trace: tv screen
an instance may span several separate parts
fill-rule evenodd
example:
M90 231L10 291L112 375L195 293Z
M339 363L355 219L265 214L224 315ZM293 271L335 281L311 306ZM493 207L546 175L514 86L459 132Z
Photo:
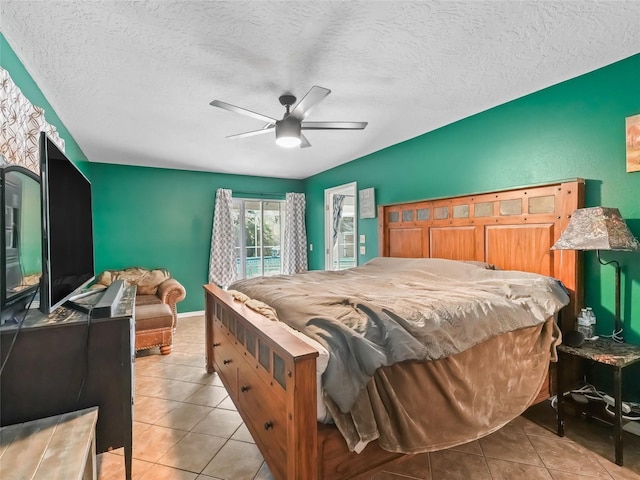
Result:
M91 186L89 181L84 175L59 149L43 131L40 140L43 233L43 269L40 298L40 310L44 313L50 313L65 302L71 296L95 278L94 259Z
M32 299L40 281L42 264L41 207L41 196L40 177L22 166L14 165L0 166L0 325L10 319L15 320L24 314L24 308Z

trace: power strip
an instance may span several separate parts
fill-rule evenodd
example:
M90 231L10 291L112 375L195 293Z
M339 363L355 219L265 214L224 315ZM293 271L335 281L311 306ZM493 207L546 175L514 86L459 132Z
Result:
M623 426L623 430L638 436L640 436L640 421L631 421L629 422L628 422Z
M612 397L608 395L603 395L602 399L609 405L613 408L615 408L615 399ZM625 415L631 412L631 407L627 404L628 403L622 402L622 411Z

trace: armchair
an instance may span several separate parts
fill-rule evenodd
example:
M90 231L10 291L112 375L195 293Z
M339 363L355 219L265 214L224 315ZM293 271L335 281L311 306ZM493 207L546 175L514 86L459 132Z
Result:
M147 269L139 267L133 267L122 270L107 270L100 274L95 285L109 286L113 281L121 279L128 283L137 285L135 307L136 351L158 347L163 355L171 352L173 336L177 323L177 313L176 304L185 298L186 292L184 288L177 280L172 278L169 272L165 269Z

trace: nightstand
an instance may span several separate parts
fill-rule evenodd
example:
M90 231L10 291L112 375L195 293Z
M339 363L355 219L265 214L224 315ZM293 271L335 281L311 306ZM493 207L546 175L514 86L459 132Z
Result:
M615 451L615 464L623 465L622 409L622 370L626 367L640 361L640 346L632 345L625 343L619 343L607 338L601 338L593 341L585 341L581 347L573 347L563 344L558 347L557 380L557 432L560 437L564 436L564 422L563 399L561 383L563 362L563 356L574 356L597 363L607 365L613 368L613 384L615 404L614 427Z

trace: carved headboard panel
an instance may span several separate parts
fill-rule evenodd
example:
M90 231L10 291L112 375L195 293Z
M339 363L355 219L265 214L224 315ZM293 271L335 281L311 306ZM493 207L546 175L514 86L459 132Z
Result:
M571 213L584 205L584 179L575 179L555 183L510 189L492 192L382 206L378 207L380 255L400 257L427 257L482 261L493 264L502 269L527 271L555 277L563 282L571 294L571 303L567 309L570 316L576 316L582 301L582 288L580 255L574 251L550 251L551 247L568 223Z

